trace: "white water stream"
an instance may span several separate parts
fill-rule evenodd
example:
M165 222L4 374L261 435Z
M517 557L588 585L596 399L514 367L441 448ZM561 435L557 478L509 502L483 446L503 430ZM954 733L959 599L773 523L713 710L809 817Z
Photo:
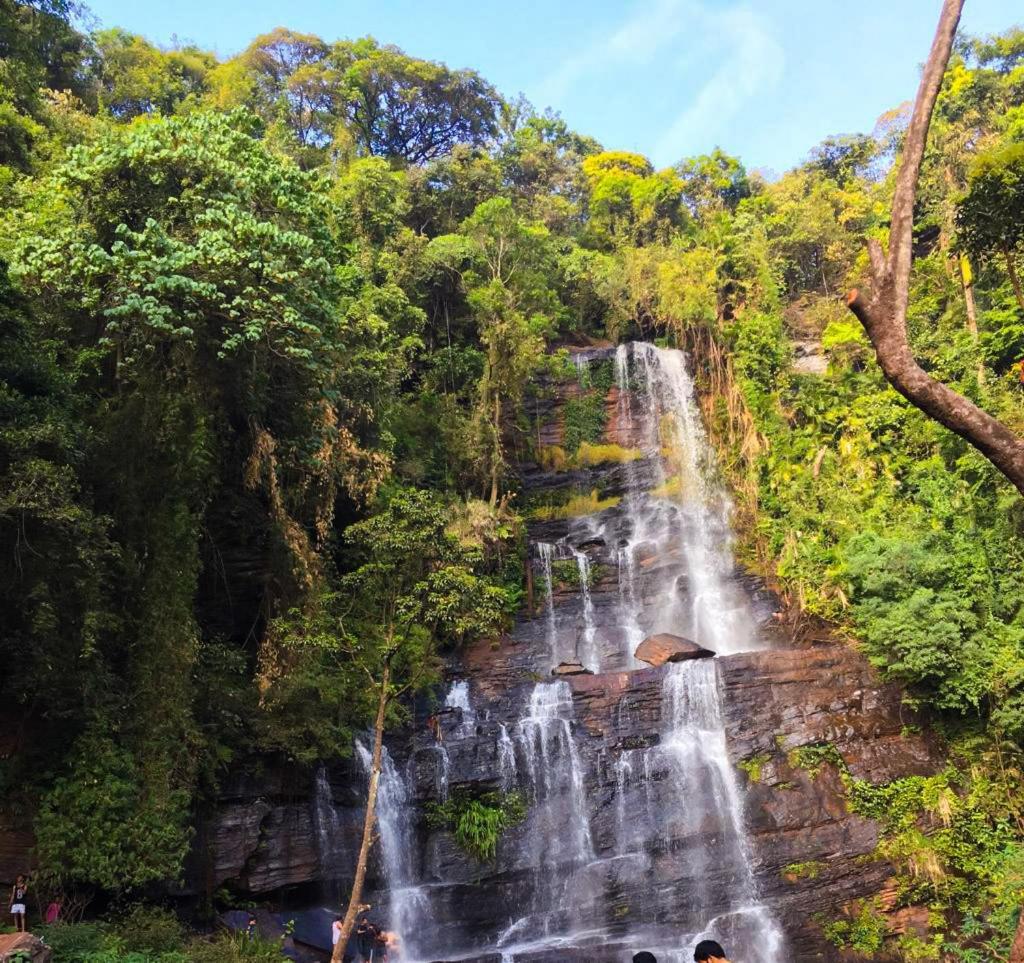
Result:
M527 820L501 843L498 856L508 895L488 898L503 913L459 935L458 911L471 915L470 896L442 879L418 882L412 773L400 773L386 753L378 805L382 864L390 895L388 927L401 933L405 960L455 959L496 952L510 962L526 957L553 961L572 950L577 960L587 958L587 947L601 947L599 958L629 960L638 949L651 949L662 963L689 963L696 940L713 936L743 963L781 963L784 958L782 933L758 895L755 867L744 827L743 798L726 742L715 661L702 659L663 668L655 742L639 747L611 744L596 758L576 719L573 687L566 681L536 682L517 713L494 718L474 710L469 682L454 682L444 704L460 717L438 748L438 797L447 797L449 768L489 747L494 787L520 791L528 804ZM635 670L634 648L649 634L667 632L691 638L721 655L759 647L752 605L734 570L729 499L720 484L683 352L641 344L619 346L613 361L618 397L615 419L619 444L639 449L643 456L623 466L627 489L614 510L571 521L563 537L533 543L534 570L544 593L537 638L542 645L536 670L543 678L553 664L578 658L592 672ZM576 598L555 593L554 565L573 561L579 578ZM595 599L596 567L617 573L615 590ZM606 765L608 790L601 789L599 769ZM604 819L601 841L591 822ZM643 899L632 903L631 890L643 890ZM661 908L676 907L670 919ZM325 814L317 827L331 825Z

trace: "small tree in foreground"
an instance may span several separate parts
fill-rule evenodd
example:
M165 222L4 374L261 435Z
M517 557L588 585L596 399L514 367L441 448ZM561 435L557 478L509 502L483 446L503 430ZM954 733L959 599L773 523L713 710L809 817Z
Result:
M437 651L441 640L463 638L471 625L476 636L499 632L506 617L507 599L504 590L473 571L480 557L460 544L447 530L448 514L443 503L427 492L402 489L392 495L380 512L346 530L346 542L353 555L351 572L341 579L336 591L321 595L312 614L289 616L289 624L278 627L291 643L332 647L350 661L354 675L362 675L374 696L373 746L363 830L353 883L342 928L332 959L339 962L353 928L361 901L370 853L375 839L376 811L385 728L399 713L404 695L435 680L438 668Z

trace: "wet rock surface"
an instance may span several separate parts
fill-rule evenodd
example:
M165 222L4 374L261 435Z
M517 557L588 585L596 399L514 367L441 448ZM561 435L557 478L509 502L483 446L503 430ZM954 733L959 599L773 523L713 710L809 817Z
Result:
M899 688L881 684L855 650L827 644L792 648L784 638L777 600L763 583L732 563L726 496L707 480L706 447L678 359L648 347L637 351L607 394L607 442L645 448L643 459L558 473L523 465L524 484L531 498L571 489L623 496L598 513L532 521L529 527L529 581L525 609L507 636L462 650L448 667L454 683L432 726L423 709L406 732L390 741L385 780L401 786L382 807L382 844L374 851L367 897L401 933L412 958L534 961L630 959L641 937L663 959L690 959L684 943L709 925L749 963L840 959L814 919L837 917L851 900L880 892L892 869L872 858L878 827L848 811L841 772L876 783L937 769L941 754L904 706ZM320 776L266 773L227 788L203 835L208 876L242 893L258 894L348 878L358 844L364 774L356 762L330 766ZM498 791L522 793L528 815L501 836L494 861L477 861L456 845L451 832L426 818L431 805L460 792L477 797ZM564 406L577 388L538 393L536 420L543 445L564 441ZM666 635L687 641L708 656L673 665L671 640L662 640L654 667L633 657L640 642ZM676 419L676 435L690 433L689 447L670 474L660 453L665 417ZM827 760L813 771L800 767L800 750L816 746ZM786 934L786 955L766 946L777 921ZM672 481L680 497L658 496Z
M942 757L932 739L911 730L920 721L905 709L899 687L880 684L865 661L852 649L826 646L798 650L769 650L716 658L729 756L737 766L745 792L745 815L759 892L781 920L795 960L838 960L813 918L839 916L845 903L878 892L892 873L886 864L869 860L877 839L877 826L849 812L838 771L827 763L814 775L795 764L792 750L808 746L833 745L853 776L875 783L936 770ZM583 923L625 933L631 925L686 926L694 849L686 834L644 840L646 809L658 816L666 772L637 773L623 799L616 759L640 756L663 739L663 666L564 678L571 692L574 737L578 752L595 862L584 878L574 877L572 884L596 897L581 909ZM464 660L476 717L468 727L457 712L443 715L440 745L425 727L411 735L404 764L410 771L417 812L438 798L443 766L448 787L480 791L502 788L502 741L537 683L529 679L507 687L509 658L523 644L510 642L496 650L479 645ZM415 828L420 877L431 890L431 912L439 943L466 948L477 934L493 934L494 921L509 918L511 907L530 906L536 881L523 854L524 838L538 828L528 823L506 834L494 865L481 865L457 847L448 832L430 828L422 818ZM324 882L326 873L318 858L313 797L286 801L268 792L258 799L227 801L217 812L209 838L216 881L257 896L299 883ZM350 770L336 775L349 791L335 794L339 822L354 854L360 826L359 774ZM578 949L542 950L515 958L532 960L603 959ZM815 873L787 872L787 867L811 865ZM380 884L384 869L375 864L371 883ZM728 888L728 878L710 883Z

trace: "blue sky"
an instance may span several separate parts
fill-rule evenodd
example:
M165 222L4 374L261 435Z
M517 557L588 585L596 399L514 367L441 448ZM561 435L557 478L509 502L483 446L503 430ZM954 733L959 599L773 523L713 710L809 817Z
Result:
M243 48L253 36L279 25L333 39L371 34L418 56L478 70L506 96L522 92L538 107L553 106L575 129L598 138L606 147L641 151L661 166L719 145L742 158L748 166L780 172L801 161L811 147L829 134L870 131L881 112L914 95L918 66L927 54L940 0L522 0L498 3L487 0L181 0L169 4L134 0L86 0L101 26L121 26L166 45L175 35L228 56ZM972 33L990 33L1024 21L1021 0L967 0L962 26Z

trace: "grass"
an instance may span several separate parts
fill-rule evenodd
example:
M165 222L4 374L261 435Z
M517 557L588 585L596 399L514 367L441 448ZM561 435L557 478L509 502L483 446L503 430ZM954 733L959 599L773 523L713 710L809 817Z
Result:
M817 878L825 868L825 864L820 861L813 860L811 861L791 863L783 868L782 873L783 878L790 882L795 882L802 878L813 880Z
M541 446L537 451L537 461L545 471L559 472L575 468L589 468L605 464L624 464L643 458L643 452L638 449L624 447L614 443L604 444L582 441L574 455L569 455L563 447L555 445Z
M530 519L536 521L550 521L571 518L596 513L616 506L621 501L620 497L601 498L595 488L587 495L575 495L564 503L556 505L540 505L533 508L528 515Z
M573 459L574 465L581 468L587 468L602 464L621 464L635 461L643 457L643 453L639 449L631 448L626 448L617 444L599 444L582 441Z
M673 475L660 485L654 488L651 492L651 496L680 500L683 494L683 489L682 480L680 475Z

